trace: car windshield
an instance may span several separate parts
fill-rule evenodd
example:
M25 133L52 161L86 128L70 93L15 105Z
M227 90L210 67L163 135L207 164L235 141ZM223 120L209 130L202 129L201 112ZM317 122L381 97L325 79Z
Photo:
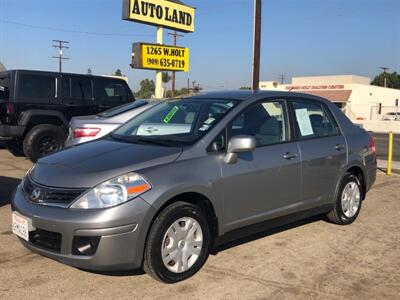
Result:
M190 145L194 143L202 137L226 115L237 103L237 101L216 99L200 99L188 98L184 99L165 101L151 108L145 112L134 118L113 132L110 138L136 143L156 144L164 146L179 147Z
M147 102L149 101L141 100L137 100L137 101L130 103L125 104L106 110L96 115L103 118L108 118L113 117L120 114L136 108L141 107L149 103Z

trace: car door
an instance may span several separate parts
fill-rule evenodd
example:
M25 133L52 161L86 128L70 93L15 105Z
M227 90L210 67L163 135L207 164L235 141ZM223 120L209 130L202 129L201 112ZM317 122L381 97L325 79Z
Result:
M341 168L346 164L347 156L347 151L346 142L332 114L326 104L320 101L316 101L304 99L298 99L291 101L293 109L295 129L299 144L302 161L302 193L303 197L302 204L302 209L307 209L319 206L327 203L331 203L339 177Z
M252 105L237 116L228 126L228 139L236 135L252 135L256 140L256 149L252 152L239 154L237 162L233 164L222 163L224 198L224 209L225 231L230 230L287 214L297 211L301 200L300 193L301 189L300 174L301 162L297 143L291 141L286 103L284 100L266 100Z
M63 75L62 85L63 93L63 102L66 116L69 118L75 116L89 115L95 113L91 108L94 104L93 89L93 80L87 76L83 77L77 76Z

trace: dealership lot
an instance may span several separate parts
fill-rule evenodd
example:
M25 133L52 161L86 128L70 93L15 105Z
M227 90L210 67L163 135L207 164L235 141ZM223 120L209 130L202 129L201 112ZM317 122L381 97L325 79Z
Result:
M23 248L17 239L10 231L11 218L9 201L13 190L31 164L23 158L14 158L6 150L0 150L0 299L36 299L50 297L55 299L74 298L162 298L167 297L182 298L259 298L279 298L292 299L300 297L315 298L381 298L398 299L400 295L400 208L400 175L388 177L380 173L373 189L368 195L360 216L353 225L343 227L327 223L317 218L310 219L306 221L227 245L215 256L211 256L202 271L193 278L175 285L167 285L156 282L140 272L104 274L97 274L79 270L35 254Z

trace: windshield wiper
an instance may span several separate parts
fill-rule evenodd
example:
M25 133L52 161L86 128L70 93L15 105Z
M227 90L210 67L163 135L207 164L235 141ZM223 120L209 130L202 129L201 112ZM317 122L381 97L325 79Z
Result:
M112 134L110 136L111 138L116 140L130 143L149 144L172 147L176 146L174 142L175 141L160 139L148 138L144 137L132 136L124 136Z

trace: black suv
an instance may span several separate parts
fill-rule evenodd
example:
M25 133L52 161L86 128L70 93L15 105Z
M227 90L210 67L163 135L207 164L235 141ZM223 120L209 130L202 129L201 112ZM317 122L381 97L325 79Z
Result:
M72 116L92 115L113 107L129 102L135 101L134 97L125 80L118 78L110 77L25 70L12 70L0 73L0 140L4 141L10 152L17 156L25 156L34 162L42 156L61 149L67 134L68 124Z

